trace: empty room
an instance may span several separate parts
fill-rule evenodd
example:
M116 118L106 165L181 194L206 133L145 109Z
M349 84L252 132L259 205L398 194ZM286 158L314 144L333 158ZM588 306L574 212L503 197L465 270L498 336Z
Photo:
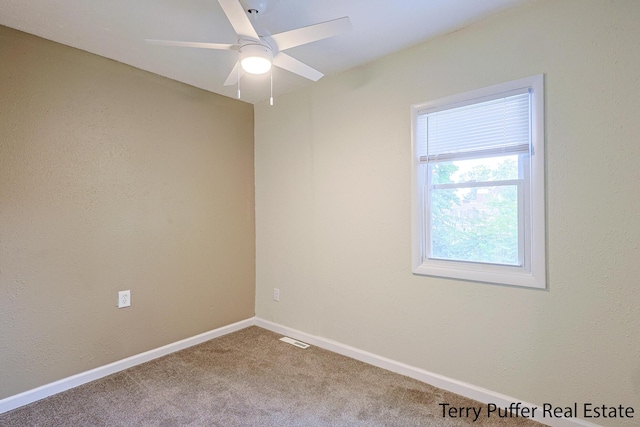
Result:
M419 0L381 1L257 0L24 1L0 0L0 426L186 425L227 426L640 426L640 19L639 0Z

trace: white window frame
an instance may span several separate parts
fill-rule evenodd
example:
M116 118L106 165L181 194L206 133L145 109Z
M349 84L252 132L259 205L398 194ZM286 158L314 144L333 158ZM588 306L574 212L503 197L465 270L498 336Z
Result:
M544 78L542 74L417 104L411 107L412 131L412 270L414 274L507 285L546 289L545 210L544 118ZM428 221L426 213L428 208L425 194L427 185L421 164L419 148L423 142L417 140L417 124L419 115L426 111L444 110L474 103L522 89L528 90L531 94L531 135L529 161L524 170L529 173L528 185L525 184L524 236L519 236L519 244L523 245L523 258L521 267L429 258L426 246Z

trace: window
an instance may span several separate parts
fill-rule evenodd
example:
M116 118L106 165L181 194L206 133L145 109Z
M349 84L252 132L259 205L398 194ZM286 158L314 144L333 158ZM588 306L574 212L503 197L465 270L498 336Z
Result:
M543 76L539 75L412 106L413 182L412 206L413 236L412 264L414 274L437 276L492 283L541 288L546 288L545 250Z

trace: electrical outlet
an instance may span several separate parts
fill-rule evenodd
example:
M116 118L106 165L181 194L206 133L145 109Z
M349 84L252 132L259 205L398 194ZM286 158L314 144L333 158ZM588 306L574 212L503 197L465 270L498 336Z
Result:
M122 308L129 307L131 304L130 290L125 290L127 291L119 291L118 294L118 308Z
M273 293L273 300L275 301L279 301L280 297L280 290L278 288L274 288Z

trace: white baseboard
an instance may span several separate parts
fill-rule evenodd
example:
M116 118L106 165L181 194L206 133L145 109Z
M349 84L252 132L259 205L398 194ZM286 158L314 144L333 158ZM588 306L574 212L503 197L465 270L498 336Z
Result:
M339 354L406 376L445 390L477 401L486 404L492 403L501 408L509 407L510 404L520 402L522 407L539 407L542 405L535 405L467 383L453 379L361 350L326 338L316 336L256 317L254 321L255 325L296 339ZM543 424L553 427L599 427L598 425L576 418L543 418L539 408L533 419Z
M185 339L136 355L87 371L44 385L4 399L0 400L0 414L61 392L135 366L183 349L193 346L218 337L254 325L254 317L210 331Z
M254 317L155 349L100 367L0 400L0 414L34 402L61 392L172 353L239 330L254 325L316 346L414 379L485 404L493 403L502 408L507 407L512 403L521 403L521 407L533 407L538 406L473 385L389 359L325 338L316 336L259 318ZM540 415L532 418L551 427L599 427L598 425L576 418L544 418Z

